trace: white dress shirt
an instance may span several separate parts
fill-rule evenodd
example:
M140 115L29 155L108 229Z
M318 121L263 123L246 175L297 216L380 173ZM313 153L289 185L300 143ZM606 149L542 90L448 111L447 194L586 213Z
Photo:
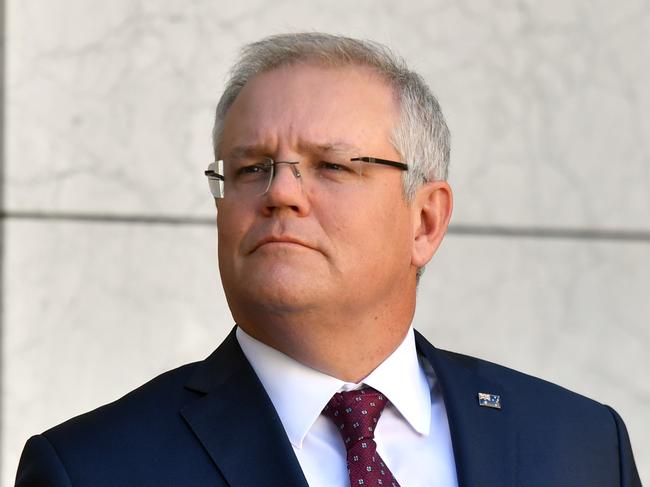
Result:
M434 486L439 487L458 487L447 416L440 388L430 365L423 358L421 363L417 356L413 330L409 330L404 340L395 351L360 383L347 383L311 368L264 344L237 328L236 333L237 340L272 401L310 487L346 487L350 485L347 469L346 450L341 436L331 420L320 413L335 392L358 389L364 385L372 387L385 395L390 401L379 420L375 433L377 451L402 487Z

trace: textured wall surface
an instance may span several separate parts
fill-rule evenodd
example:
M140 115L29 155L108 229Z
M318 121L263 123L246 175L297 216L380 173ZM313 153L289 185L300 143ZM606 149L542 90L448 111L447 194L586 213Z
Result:
M201 170L211 161L210 136L212 113L227 70L239 46L267 34L301 30L320 30L380 40L394 47L425 76L439 98L453 134L451 181L456 196L454 227L426 273L420 288L416 326L438 346L486 358L545 378L616 407L627 423L643 480L650 483L650 355L650 90L650 6L645 1L508 1L473 2L444 0L331 2L263 1L6 0L4 240L2 351L2 486L11 486L21 448L29 435L118 397L165 369L207 356L232 326L216 269L214 211Z

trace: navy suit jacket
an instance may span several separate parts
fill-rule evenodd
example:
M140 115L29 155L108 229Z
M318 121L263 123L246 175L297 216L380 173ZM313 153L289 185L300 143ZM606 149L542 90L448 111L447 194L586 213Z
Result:
M233 331L206 360L184 366L161 375L115 402L68 421L28 440L21 458L16 483L20 487L74 486L85 487L157 486L307 487L306 481L274 407L238 344ZM417 351L431 362L440 383L448 415L458 477L460 487L591 487L640 486L626 429L620 417L610 408L552 384L482 360L436 349L416 332ZM500 395L502 409L479 407L477 395L480 391Z

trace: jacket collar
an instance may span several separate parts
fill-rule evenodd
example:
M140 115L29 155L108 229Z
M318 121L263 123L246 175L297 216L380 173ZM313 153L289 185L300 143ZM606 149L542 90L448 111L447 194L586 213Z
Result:
M241 351L233 330L223 342L205 361L198 364L186 385L190 389L204 395L181 409L181 414L230 485L236 487L244 486L275 485L307 487L307 483L280 421L271 402L253 370Z
M233 330L221 345L204 361L199 363L185 387L201 394L200 398L184 407L181 414L231 486L283 485L289 487L308 487L307 483L279 418L267 394L240 348ZM470 487L478 485L497 485L507 487L515 485L516 441L510 403L502 385L484 376L481 371L480 360L436 349L416 330L415 335L418 352L429 360L440 383L450 426L459 487ZM500 395L502 409L480 407L478 400L478 392Z
M416 331L416 345L420 353L429 360L440 383L448 417L455 459L459 487L467 487L483 485L515 486L516 445L515 430L511 425L512 409L502 385L487 378L481 373L479 360L473 358L435 349L421 334ZM479 406L478 396L481 392L499 396L501 409Z

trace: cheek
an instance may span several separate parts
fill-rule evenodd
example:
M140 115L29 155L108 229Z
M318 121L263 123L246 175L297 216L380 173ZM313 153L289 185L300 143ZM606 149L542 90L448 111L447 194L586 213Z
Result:
M395 203L376 206L370 217L372 221L372 228L370 232L373 248L377 254L381 256L381 260L388 266L391 261L397 266L410 265L412 245L412 236L411 213L408 207L404 202L400 193L388 200Z
M393 205L383 205L379 202L371 199L361 199L357 201L331 202L318 218L335 251L334 255L339 261L344 260L353 265L377 266L384 259L394 256L398 246L401 259L410 228L408 220L408 213Z
M237 251L249 225L249 219L246 215L246 212L239 211L235 208L221 208L217 216L217 238L218 252L219 256L224 256L231 255Z

